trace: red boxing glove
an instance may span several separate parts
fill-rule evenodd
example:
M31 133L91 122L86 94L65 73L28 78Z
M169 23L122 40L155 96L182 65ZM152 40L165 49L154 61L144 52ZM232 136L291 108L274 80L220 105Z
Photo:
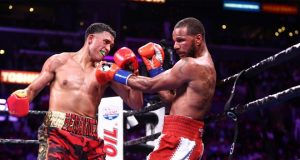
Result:
M162 66L164 59L164 52L161 46L155 43L150 42L145 45L139 48L138 51L141 56L146 67L149 72L151 77L153 77L159 74L164 71L162 67Z
M96 77L97 81L101 84L105 84L109 82L110 81L114 80L122 84L128 85L127 84L127 80L132 74L132 73L121 69L115 64L113 63L103 62L99 64L96 70Z
M113 80L114 75L117 70L119 70L119 68L116 64L108 62L101 62L97 67L95 75L97 80L100 84L105 84L112 80Z
M138 67L139 69L138 61L136 56L132 50L126 47L121 47L114 55L114 60L116 64L117 65L121 68L125 70L131 71L135 73L138 73Z
M28 99L26 90L17 90L11 94L7 100L8 110L11 115L18 117L22 117L27 115L29 111L29 99Z

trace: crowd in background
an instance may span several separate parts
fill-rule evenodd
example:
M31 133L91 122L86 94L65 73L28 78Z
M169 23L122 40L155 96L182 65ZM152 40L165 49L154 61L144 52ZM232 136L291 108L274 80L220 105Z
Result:
M299 15L278 15L254 13L229 12L213 7L214 1L209 0L207 3L176 1L171 6L143 5L127 1L108 1L102 5L102 1L85 1L77 0L69 4L65 2L54 3L45 1L37 1L38 5L49 11L49 13L44 10L45 15L34 14L18 15L14 12L1 10L1 16L0 28L1 38L0 49L6 49L6 54L0 54L0 70L11 70L34 71L39 72L47 58L55 53L77 51L83 43L83 28L94 22L104 22L112 25L117 31L116 44L109 55L113 54L115 50L126 45L136 51L145 41L154 41L158 43L161 38L166 39L171 48L172 44L172 26L180 19L191 15L200 19L206 27L206 41L214 60L217 72L217 79L220 80L239 72L244 69L277 52L265 53L266 49L282 50L299 42L300 38L295 29L299 28ZM250 110L238 117L239 131L234 153L234 159L241 160L300 160L300 99L296 97L285 102L257 108ZM299 56L288 61L258 73L250 78L239 80L236 87L236 93L232 100L233 105L243 104L284 90L300 84L300 68L298 60ZM230 118L218 121L212 121L205 124L205 130L203 139L205 146L203 160L227 160L234 135L234 123ZM8 114L0 114L0 139L37 139L37 131L42 122L43 115L30 115L13 121ZM38 144L0 144L0 160L36 160L38 151ZM217 85L210 113L220 113L224 112L224 106L230 95L232 83ZM45 88L34 100L30 106L31 110L48 111L49 88ZM26 85L16 84L6 84L1 82L0 91L0 98L6 99L14 90L27 87ZM130 140L145 136L145 126L140 125L125 131L125 140ZM126 160L140 160L145 159L146 155L145 151L125 149L124 155ZM273 34L280 28L286 25L286 30L277 37ZM109 88L103 97L116 95ZM144 42L125 41L130 40L142 39ZM289 31L295 33L293 37L288 36ZM226 30L220 27L224 24L228 25ZM141 68L141 75L145 74L145 70ZM145 95L145 100L151 96ZM224 49L232 47L229 51Z

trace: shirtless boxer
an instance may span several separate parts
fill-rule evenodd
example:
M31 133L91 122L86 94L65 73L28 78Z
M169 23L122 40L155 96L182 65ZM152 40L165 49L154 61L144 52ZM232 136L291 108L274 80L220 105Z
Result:
M135 76L127 72L123 74L124 80L122 81L115 79L114 80L127 85L134 89L140 90L144 92L159 92L165 101L169 101L170 105L170 115L165 116L162 134L158 139L158 142L153 151L149 154L148 159L153 160L188 160L198 160L202 158L204 147L202 140L202 136L204 125L203 121L206 114L210 109L212 98L215 92L216 76L216 72L212 58L207 48L205 40L205 30L203 24L198 20L194 18L186 18L179 21L175 26L172 34L174 43L174 48L180 59L170 70L163 71L162 65L164 53L161 47L157 44L153 43L149 43L139 48L139 52L152 78L141 76ZM117 67L101 72L104 74L116 75L121 69ZM170 92L165 90L174 91L176 92Z
M113 46L116 35L115 31L108 25L101 23L94 23L87 28L85 35L85 42L82 48L76 52L66 52L54 55L47 59L43 66L42 70L38 77L25 89L15 91L8 99L8 105L9 113L16 116L24 116L28 114L29 104L38 93L45 87L50 84L49 112L47 114L43 123L39 129L39 133L38 138L40 142L38 160L53 159L69 159L73 160L78 159L105 159L105 154L103 150L103 141L97 137L97 124L96 115L101 98L104 94L107 87L110 86L124 101L128 105L134 109L140 109L143 105L143 101L142 92L134 90L127 86L122 85L113 81L108 83L98 82L101 78L96 76L96 64L102 60L105 55L107 55ZM114 59L119 67L123 68L127 67L132 68L133 72L136 72L138 68L136 57L130 49L123 47L115 53Z

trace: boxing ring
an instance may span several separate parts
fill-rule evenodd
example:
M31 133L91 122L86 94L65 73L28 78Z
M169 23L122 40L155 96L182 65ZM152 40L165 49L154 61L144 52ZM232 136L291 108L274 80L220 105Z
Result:
M220 121L226 119L232 119L235 125L233 141L231 146L229 155L229 159L231 159L234 152L236 141L238 134L238 127L239 117L243 116L242 114L246 112L251 112L252 110L264 107L269 107L279 103L283 103L289 100L300 96L300 84L286 89L279 92L270 94L266 96L249 102L244 104L233 104L232 101L234 99L236 92L236 86L241 79L247 79L253 77L259 73L264 71L272 67L277 66L294 58L300 55L300 43L294 45L259 62L233 75L219 81L218 82L217 86L228 84L232 84L231 92L227 101L224 107L224 111L220 113L208 115L204 120L206 124L215 121ZM143 125L151 122L154 126L158 124L162 117L153 111L156 111L166 106L160 101L154 103L150 103L144 108L138 111L131 110L122 112L122 118L125 122L121 121L129 126L133 124L127 124L134 122L133 126L138 125ZM124 142L120 142L124 149L132 150L144 152L150 152L154 146L146 144L146 142L155 140L161 133L156 130L153 134ZM10 139L0 139L0 144L39 144L38 140ZM48 111L42 111L30 110L28 115L45 115ZM0 114L8 114L8 111L0 111Z

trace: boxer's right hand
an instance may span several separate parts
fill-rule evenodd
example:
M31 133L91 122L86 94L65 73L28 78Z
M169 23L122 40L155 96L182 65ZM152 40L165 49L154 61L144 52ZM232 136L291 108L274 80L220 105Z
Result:
M17 90L14 92L8 97L7 102L8 110L11 115L18 117L22 117L27 115L29 111L29 100L27 96L27 91L25 90Z
M153 77L163 72L164 71L162 67L162 66L164 59L164 52L161 46L155 43L150 42L145 45L139 48L138 51L138 52L141 56L146 67L149 72L150 76Z
M123 47L116 51L114 55L114 60L116 64L117 65L121 68L125 70L127 70L133 72L134 74L138 74L139 71L138 70L139 67L137 58L132 50L126 47Z
M101 84L105 84L109 82L110 81L114 80L122 84L128 85L127 84L127 80L132 74L132 73L119 68L116 64L108 62L102 62L97 66L95 74L97 81Z

